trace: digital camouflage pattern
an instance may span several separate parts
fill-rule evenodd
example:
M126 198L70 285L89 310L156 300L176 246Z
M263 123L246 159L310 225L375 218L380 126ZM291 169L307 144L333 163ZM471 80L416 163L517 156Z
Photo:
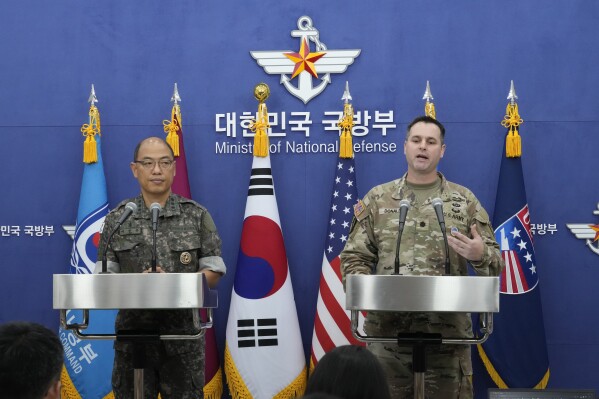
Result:
M369 274L388 275L393 274L399 221L399 201L407 198L411 204L406 220L400 246L400 275L444 275L445 248L443 237L431 200L435 197L442 198L447 234L455 227L464 235L470 236L470 226L474 223L485 245L482 261L470 262L478 275L496 276L500 273L503 263L488 215L471 191L464 187L448 181L439 173L441 181L438 191L423 201L419 201L415 192L407 185L405 177L373 188L364 198L361 207L356 207L354 221L345 247L341 254L341 270L344 280L347 274ZM473 337L470 314L461 313L407 313L369 312L364 327L367 334L393 336L400 332L440 333L447 338ZM427 396L443 398L472 396L471 387L467 396L458 396L463 376L471 376L472 372L469 346L452 346L434 349L437 354L440 350L451 352L452 356L441 356L437 362L427 358L428 368L426 384ZM412 397L411 348L394 345L370 344L370 348L382 361L388 375L394 397ZM450 248L450 270L452 275L467 275L467 261ZM455 396L447 395L447 390L455 392ZM446 388L445 380L450 383Z
M215 271L225 273L225 267L221 257L221 241L212 218L206 209L192 200L171 193L159 216L159 226L156 245L157 263L166 273L195 273L206 268ZM102 259L102 250L106 248L105 241L124 210L127 202L132 201L137 205L137 212L130 217L114 235L106 253L110 271L125 273L140 273L151 268L152 244L151 211L145 206L142 195L135 198L123 201L107 215L99 246L98 260ZM161 391L165 393L185 385L178 385L181 380L199 382L199 389L193 389L190 398L201 397L203 384L204 354L204 339L172 340L148 345L146 352L149 364L160 363L165 359L175 359L170 366L169 372L177 386L162 386ZM161 334L192 334L198 330L198 312L190 309L182 310L120 310L115 321L115 330L142 330L155 331ZM129 370L120 360L128 358L133 349L132 344L124 342L115 342L115 366L113 372L113 385L128 387L132 382L133 374L129 363ZM188 397L179 392L172 396L162 395L163 399ZM165 378L166 371L160 374Z
M162 399L196 399L203 398L204 376L204 368L203 361L198 361L198 358L204 359L204 346L202 345L201 353L194 352L184 353L173 356L167 356L162 345L150 345L146 350L147 366L144 370L144 399L156 399L159 391ZM134 386L133 371L129 365L133 364L132 353L119 351L115 351L114 367L112 377L112 383L115 399L133 399Z

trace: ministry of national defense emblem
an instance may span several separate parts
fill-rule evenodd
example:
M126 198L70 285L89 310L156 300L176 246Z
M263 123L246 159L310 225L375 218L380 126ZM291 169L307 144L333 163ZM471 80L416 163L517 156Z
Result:
M294 96L300 99L306 104L313 98L322 93L331 80L330 75L334 73L343 73L360 53L360 49L342 50L329 50L325 44L319 40L319 32L313 25L311 18L307 16L303 16L298 19L298 30L291 31L291 36L300 38L299 49L296 53L290 50L272 51L250 51L251 55L268 74L281 75L280 83ZM315 53L310 50L310 42L315 43ZM321 80L315 87L313 79ZM292 83L297 78L295 87Z
M599 224L567 224L567 226L574 235L579 239L584 239L587 245L591 251L598 255L599 255ZM593 211L593 214L599 215L599 202L597 205L597 210Z

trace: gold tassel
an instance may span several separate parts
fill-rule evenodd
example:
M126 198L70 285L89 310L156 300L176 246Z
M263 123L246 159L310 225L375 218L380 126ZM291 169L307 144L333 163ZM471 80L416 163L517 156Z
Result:
M353 109L351 103L344 103L344 113L342 119L338 122L337 126L341 129L340 142L340 147L339 154L340 158L353 158L353 151L352 130L354 125L353 118Z
M86 137L85 142L84 140L83 162L87 164L98 162L97 143L95 136L96 134L100 135L100 117L98 109L93 104L90 108L89 115L89 124L82 124L81 131L84 137Z
M164 132L167 133L166 141L172 149L176 158L180 155L180 147L178 131L182 125L180 107L178 104L175 104L172 109L171 116L171 120L164 120L163 123L164 128Z
M268 151L269 143L268 136L266 132L270 126L268 122L268 113L267 109L266 104L260 103L258 108L258 112L257 119L252 120L252 122L250 126L250 130L255 133L254 139L254 143L253 156L264 157L268 156Z
M505 116L501 123L505 127L509 129L506 139L506 157L511 158L516 158L521 156L522 148L521 139L517 127L523 123L518 111L518 106L515 102L514 104L508 103Z
M425 105L425 115L430 117L434 119L436 119L436 112L435 108L434 103L427 101Z
M84 142L84 157L83 162L88 164L97 162L97 143L93 134L88 134Z

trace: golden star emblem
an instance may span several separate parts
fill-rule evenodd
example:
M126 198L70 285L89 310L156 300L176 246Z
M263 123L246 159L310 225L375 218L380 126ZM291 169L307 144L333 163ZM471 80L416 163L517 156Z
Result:
M314 63L326 54L326 52L319 52L311 53L311 52L307 41L305 37L302 41L299 52L295 53L284 53L285 56L295 63L294 70L291 79L295 78L298 75L305 70L313 76L313 77L318 78Z
M590 228L596 232L593 242L595 242L599 240L599 224L595 225L589 225Z

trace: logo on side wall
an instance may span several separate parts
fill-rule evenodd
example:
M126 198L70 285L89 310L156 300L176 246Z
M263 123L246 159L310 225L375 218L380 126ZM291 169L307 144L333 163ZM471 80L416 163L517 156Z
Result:
M322 93L331 80L330 75L334 73L343 73L360 53L360 49L342 50L328 50L326 46L319 38L319 31L313 26L311 18L307 16L303 16L298 19L298 30L291 31L291 36L300 39L298 53L289 50L273 51L250 51L251 56L263 67L266 73L276 75L281 75L280 83L294 96L300 99L306 104L313 98ZM310 51L310 41L315 44L315 52ZM321 79L315 87L312 79ZM292 81L297 77L297 86L292 85Z
M579 239L584 239L586 243L590 250L599 256L599 224L567 224L567 226L574 235ZM593 214L599 215L599 202L597 205L597 210L593 211Z

